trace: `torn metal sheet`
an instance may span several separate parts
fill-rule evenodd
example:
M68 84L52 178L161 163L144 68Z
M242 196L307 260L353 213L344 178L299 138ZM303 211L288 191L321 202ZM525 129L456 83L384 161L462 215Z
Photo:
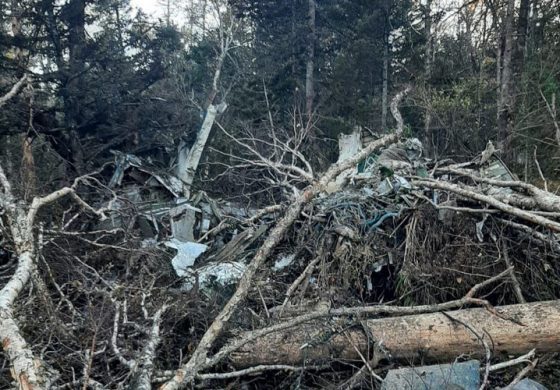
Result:
M182 242L176 239L173 239L164 243L169 247L177 250L177 254L172 260L173 267L176 273L179 277L183 277L191 275L190 269L194 264L197 258L208 249L207 245L191 242Z
M498 180L505 181L514 181L515 177L502 160L495 156L493 156L490 160L487 165L483 166L480 171L481 177Z
M173 175L168 173L161 169L154 166L148 162L134 155L124 153L117 151L111 151L116 156L115 171L109 183L110 188L121 185L126 170L132 167L151 176L151 178L146 181L146 184L151 185L159 184L165 188L175 197L180 197L183 191L183 182Z
M351 134L341 134L338 138L339 153L338 162L346 160L354 156L362 149L361 132L361 128L357 127Z
M243 263L237 262L226 262L222 263L212 263L202 267L195 272L198 274L198 282L201 289L208 289L215 286L224 287L236 283L242 276L245 271L246 267Z
M397 193L402 190L411 190L412 188L411 184L403 177L398 175L393 175L387 178L381 182L378 186L376 190L378 194L384 196L388 195L392 193Z
M169 212L172 234L175 239L185 242L190 242L194 241L194 229L196 222L197 213L200 214L201 210L188 204L186 199L180 197L177 201L178 205L175 207L170 209Z
M242 276L245 271L246 267L243 263L237 262L225 262L221 263L211 263L203 266L195 270L191 267L186 268L182 274L183 282L182 289L185 291L191 291L198 283L198 287L203 291L207 293L216 288L223 288L236 283Z

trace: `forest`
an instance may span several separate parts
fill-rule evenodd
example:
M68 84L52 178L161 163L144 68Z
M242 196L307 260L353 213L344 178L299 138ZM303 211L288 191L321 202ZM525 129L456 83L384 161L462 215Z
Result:
M152 14L132 0L0 0L0 389L376 389L391 390L556 389L560 384L560 69L560 0L152 0L160 12Z

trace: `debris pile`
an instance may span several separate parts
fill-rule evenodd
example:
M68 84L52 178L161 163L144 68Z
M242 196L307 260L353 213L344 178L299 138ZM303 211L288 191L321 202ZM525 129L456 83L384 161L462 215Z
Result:
M492 143L471 162L432 161L423 157L423 144L415 138L402 139L403 123L395 104L391 106L399 127L396 132L378 137L362 137L361 128L340 138L339 160L318 177L304 157L286 143L266 144L292 154L301 166L290 165L257 155L256 168L284 169L286 182L276 170L275 195L246 203L195 192L157 162L116 152L114 168L76 179L74 184L19 209L2 175L4 194L1 198L12 234L21 242L0 253L0 272L10 273L10 285L25 286L17 280L31 280L39 293L14 313L10 307L18 295L3 289L2 314L10 340L25 334L34 340L33 349L44 350L45 377L66 387L116 388L161 386L172 390L185 384L185 374L203 388L232 387L277 388L401 388L400 378L412 383L419 378L466 388L547 386L554 389L560 380L558 361L560 338L556 328L560 320L560 196L517 178L500 159ZM34 222L39 209L57 199L62 207L51 219L41 214L41 224ZM26 325L19 333L12 313ZM47 320L60 326L45 328L42 324ZM52 338L62 340L52 351ZM30 260L36 252L38 267Z
M235 334L249 335L254 327L273 326L308 314L332 311L367 313L369 308L384 304L403 306L433 305L465 299L475 286L483 286L477 295L494 307L557 299L560 295L560 264L556 261L560 248L560 197L516 178L498 157L492 144L473 161L458 164L451 161L430 161L422 157L422 143L416 139L407 139L370 156L353 168L345 171L327 186L327 190L307 203L257 275L248 294L248 300L228 327ZM202 292L202 299L227 300L276 220L282 216L282 206L275 205L259 210L251 210L201 194L192 201L178 198L168 203L167 217L151 218L154 230L160 232L151 243L175 249L171 263L178 279L177 292ZM356 362L337 347L340 335L347 331L355 351L367 354L370 347L367 337L372 336L359 316L318 324L310 321L306 328L291 328L298 335L299 351L326 345L318 361L311 349L305 361L259 361L259 352L247 347L231 354L231 364L239 366L270 364L311 364L315 367L330 367L330 381L340 381L345 376L337 365L341 360L354 365L353 386L362 382L368 373L362 369L373 364L371 360ZM487 366L504 356L485 355L486 335L481 335L477 350L448 350L445 355L487 357ZM352 135L341 138L340 162L362 149L359 136ZM376 339L383 354L375 362L377 372L388 364L404 364ZM161 178L134 160L129 165L150 176L144 183L158 183L172 192ZM499 371L481 379L501 385L506 375ZM279 355L274 337L267 340L277 359ZM292 334L280 333L285 347ZM110 182L120 182L127 168L117 170L119 179ZM484 284L497 275L501 275L497 284ZM355 330L366 337L365 341L355 335ZM560 351L557 344L550 351ZM459 308L471 301L450 308Z

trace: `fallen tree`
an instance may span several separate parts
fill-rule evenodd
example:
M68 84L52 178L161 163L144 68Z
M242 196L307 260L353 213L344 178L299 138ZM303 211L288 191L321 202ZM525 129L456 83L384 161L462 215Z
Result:
M534 348L538 352L560 352L560 336L557 325L560 320L560 300L503 306L496 309L498 315L491 313L485 308L475 308L436 313L364 320L357 326L348 329L346 321L337 320L307 323L276 333L271 333L253 340L231 355L229 360L237 367L284 364L289 365L318 364L331 359L360 360L362 356L368 356L376 363L382 360L413 361L427 360L434 361L452 361L457 355L482 356L486 355L485 341L495 356L520 355Z

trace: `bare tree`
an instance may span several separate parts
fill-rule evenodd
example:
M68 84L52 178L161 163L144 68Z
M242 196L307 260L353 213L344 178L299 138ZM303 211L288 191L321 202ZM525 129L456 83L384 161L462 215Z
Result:
M35 270L36 265L35 261L38 250L34 230L38 212L44 207L66 196L70 196L86 209L96 215L104 217L103 211L94 209L82 200L74 190L83 177L76 179L73 186L63 188L42 197L35 197L31 204L27 204L14 196L11 184L0 165L0 184L2 188L0 195L0 208L5 215L17 257L17 268L9 280L0 292L0 337L4 349L12 365L12 374L14 379L22 389L34 389L49 388L54 374L49 372L42 361L33 354L22 334L13 316L13 307L17 298L27 285Z

